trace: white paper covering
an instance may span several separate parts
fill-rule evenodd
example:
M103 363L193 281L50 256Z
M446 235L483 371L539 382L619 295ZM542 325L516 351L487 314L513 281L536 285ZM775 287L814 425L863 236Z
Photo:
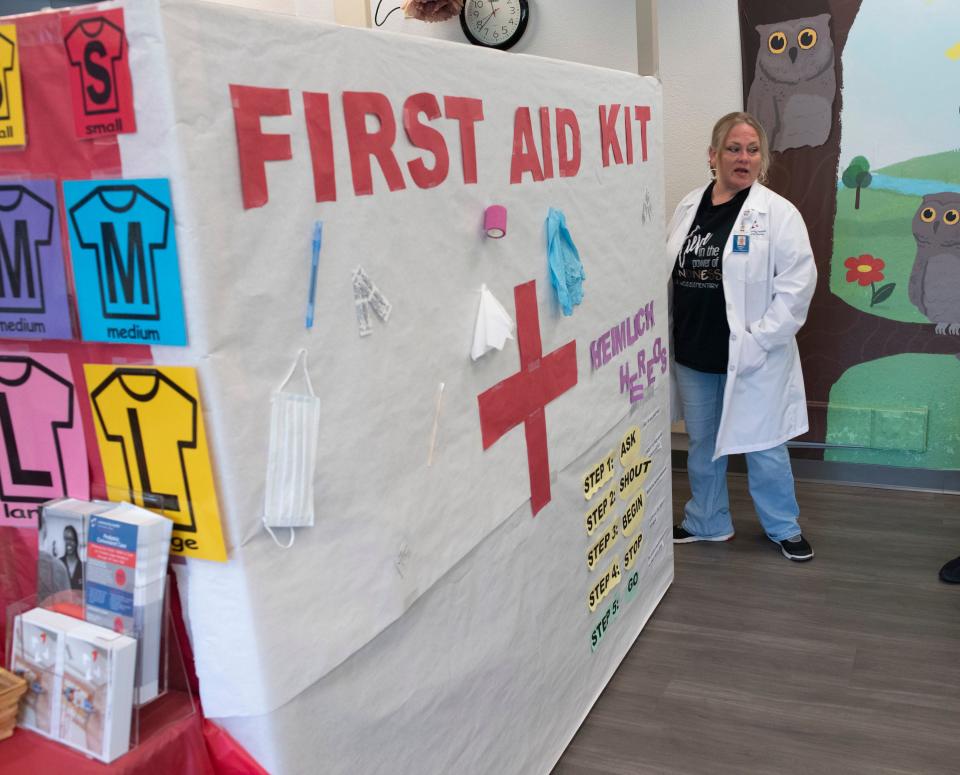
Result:
M406 707L403 697L425 681L447 702L467 702L475 682L506 680L511 660L578 675L556 727L538 734L541 755L568 737L666 587L673 570L669 543L651 572L646 593L634 601L594 655L588 637L598 615L587 611L586 597L597 572L587 573L582 476L637 419L662 407L643 433L644 442L669 429L665 389L634 407L620 390L619 366L666 334L660 87L655 80L617 72L200 3L175 1L126 6L139 132L121 139L124 174L171 176L190 345L187 349L155 348L157 362L197 365L230 555L227 565L193 560L182 575L205 712L213 717L263 716L282 706L248 741L267 758L284 760L319 714L341 715L354 738L330 734L330 746L352 746L365 723L346 713L338 691L374 692L385 683L384 665L407 659L413 676L441 617L451 627L443 642L458 658L437 666L437 681L392 678L395 708ZM483 451L476 396L519 370L517 342L470 362L478 289L485 282L514 318L513 286L535 279L544 354L576 339L579 383L545 408L554 499L533 520L523 427L515 429ZM261 528L270 395L301 347L309 349L312 380L323 405L316 481L316 528L301 531L292 550L279 550ZM483 98L484 120L477 125L478 184L463 185L457 122L441 118L432 123L450 148L450 175L439 187L420 191L406 172L406 161L431 155L406 142L400 111L405 97L418 92ZM243 210L230 88L231 84L290 89L292 116L261 119L263 131L291 135L293 159L267 163L269 204ZM344 90L383 92L391 101L399 129L394 147L408 189L389 193L374 163L374 196L354 196L340 96ZM539 107L574 109L582 132L582 163L577 177L509 184L514 112L528 106L539 145ZM563 210L586 269L585 298L572 317L562 317L549 285L544 222L550 206ZM338 201L316 204L301 92L330 93ZM635 164L601 166L599 104L649 105L648 162L639 162L639 124L634 123ZM652 300L657 323L638 343L598 370L591 369L589 343ZM350 276L359 264L393 305L388 323L371 316L372 335L359 338ZM325 222L313 328L304 328L313 221ZM482 238L482 210L494 201L508 207L511 229L505 240ZM446 385L432 465L426 466L440 382ZM352 713L381 715L383 707L355 701ZM644 225L640 208L649 191L655 216ZM505 589L496 606L486 598L494 578ZM536 707L540 682L517 689ZM541 589L542 578L570 578L568 585ZM667 448L656 455L654 473L669 464ZM361 652L325 681L316 682L361 648ZM390 655L373 670L367 654ZM669 471L664 485L669 515Z

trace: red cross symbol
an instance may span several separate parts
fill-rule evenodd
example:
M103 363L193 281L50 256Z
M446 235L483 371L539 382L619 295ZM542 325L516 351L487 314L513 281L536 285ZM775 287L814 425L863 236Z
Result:
M576 340L571 341L546 356L542 356L535 280L515 287L515 299L520 360L520 370L478 396L483 448L487 449L514 427L524 424L527 449L532 511L535 516L551 499L547 440L544 408L547 404L577 384Z

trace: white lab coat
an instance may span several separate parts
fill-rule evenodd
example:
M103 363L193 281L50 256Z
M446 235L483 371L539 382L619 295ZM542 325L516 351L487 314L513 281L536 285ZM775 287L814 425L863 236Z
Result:
M755 182L742 207L722 255L723 284L730 335L728 371L714 460L723 455L769 449L808 431L806 399L795 335L803 324L816 286L817 272L804 220L791 202L760 184ZM706 185L688 194L678 205L668 228L667 256L670 278L680 249L692 223ZM671 371L671 391L674 422L683 418L676 380ZM733 252L734 236L745 233L749 238L749 252ZM672 305L672 281L668 293Z

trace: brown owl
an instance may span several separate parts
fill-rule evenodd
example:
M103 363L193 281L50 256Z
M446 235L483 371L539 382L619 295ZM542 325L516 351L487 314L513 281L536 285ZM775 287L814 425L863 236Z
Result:
M909 300L936 326L936 334L960 334L960 193L943 192L925 195L913 219L912 230L917 243L917 252L908 287Z
M817 147L827 141L831 129L833 104L836 94L833 41L831 35L829 13L755 27L761 38L754 77L747 100L747 110L754 115L766 130L772 152L807 146Z

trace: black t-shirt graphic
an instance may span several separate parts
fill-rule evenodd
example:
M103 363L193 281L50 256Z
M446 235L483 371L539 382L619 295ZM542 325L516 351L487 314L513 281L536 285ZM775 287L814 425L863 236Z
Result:
M744 189L727 202L716 206L711 203L712 183L704 193L689 231L682 245L673 270L673 305L674 353L676 362L699 371L714 373L726 372L728 362L728 341L730 333L726 315L722 276L722 255L727 241L750 189Z

